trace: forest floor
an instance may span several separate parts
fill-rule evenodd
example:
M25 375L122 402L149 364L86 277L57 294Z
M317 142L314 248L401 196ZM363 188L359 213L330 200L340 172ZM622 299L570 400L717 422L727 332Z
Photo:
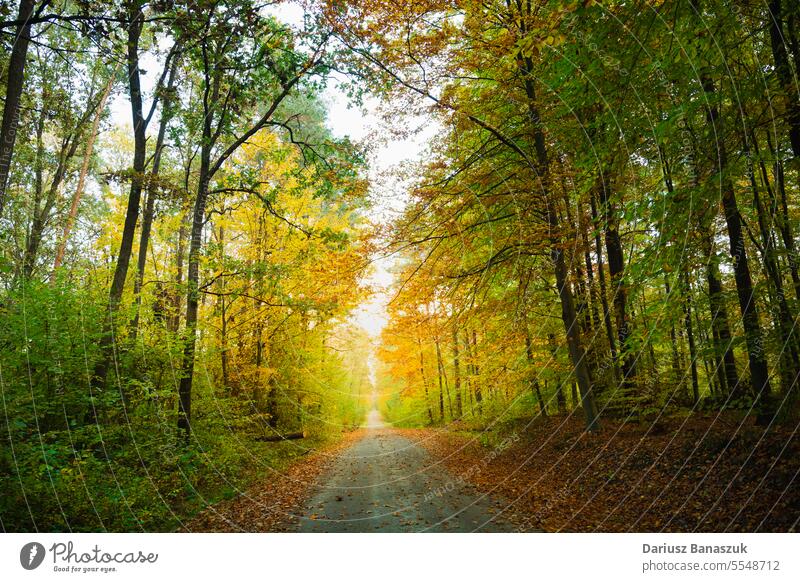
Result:
M673 531L796 531L800 514L800 436L796 426L774 428L766 432L732 414L696 415L687 418L666 420L649 426L605 420L601 434L585 434L581 418L571 416L519 421L487 430L472 429L465 423L454 423L445 428L395 429L375 424L344 435L343 440L299 459L280 474L271 475L234 499L212 505L186 526L187 531L385 531Z
M519 421L494 431L467 430L456 423L445 429L404 429L399 432L427 449L457 476L487 494L509 500L504 512L514 516L519 531L684 532L778 532L797 531L800 514L800 427L783 425L768 431L753 426L752 419L741 420L734 414L714 414L664 420L649 426L605 420L601 434L589 435L583 429L583 418L570 416Z

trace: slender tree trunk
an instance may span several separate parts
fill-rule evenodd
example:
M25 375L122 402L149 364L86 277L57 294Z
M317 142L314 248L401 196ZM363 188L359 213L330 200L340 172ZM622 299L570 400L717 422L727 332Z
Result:
M181 219L178 231L178 236L175 249L175 273L174 278L175 288L173 298L172 314L168 322L168 330L175 333L179 330L180 326L182 300L183 294L181 288L183 284L184 259L186 235L187 233L186 224L188 216L184 215Z
M585 219L580 221L579 228L584 249L584 260L587 276L592 319L592 328L597 329L601 324L598 308L597 292L594 277L594 269L591 257L590 250L591 246L589 240L587 230L589 229Z
M155 200L157 196L158 188L154 183L156 178L159 174L162 155L165 146L166 128L172 116L171 108L165 100L162 106L162 110L152 164L152 170L148 181L147 198L142 220L137 260L137 268L134 281L134 293L136 304L136 310L131 326L131 332L132 340L135 340L138 330L142 301L141 293L147 261L147 255L155 212ZM174 87L178 59L175 57L170 66L169 76L166 88L167 93L171 92Z
M476 360L477 347L471 344L470 335L469 331L465 328L464 333L464 343L468 359L470 363L469 367L471 379L469 389L472 391L478 417L482 416L482 395L479 380L478 366ZM473 329L472 334L473 341L477 342L476 337L476 333Z
M480 414L482 414L482 407L483 395L480 380L480 368L477 362L478 354L477 333L473 328L472 335L473 346L472 351L474 359L473 368L475 378L474 383L475 398Z
M35 0L20 0L17 19L20 23L17 28L10 55L6 84L5 100L2 121L0 128L0 218L2 218L6 199L6 193L20 115L20 101L24 86L28 47L30 42L31 32L30 20L34 12Z
M559 415L566 415L566 400L563 389L563 382L561 378L556 378L557 392L556 391L557 406ZM548 342L550 347L551 357L555 364L557 361L557 348L555 336L553 333L548 333Z
M279 420L278 397L278 391L279 389L276 375L274 374L270 376L268 383L269 389L267 400L267 404L268 426L273 429L277 429Z
M229 372L229 362L228 331L227 327L228 321L228 309L226 293L226 281L224 275L220 275L217 282L219 292L218 301L220 312L220 360L222 375L223 386L226 390L230 387ZM219 226L218 241L220 249L220 260L224 262L225 250L225 232L224 227Z
M688 273L683 265L681 269L682 284L684 296L683 306L684 312L684 321L689 347L692 387L693 402L696 406L699 401L699 385L697 367L697 353L692 322L691 286L688 277Z
M76 220L80 202L85 188L85 184L92 158L94 145L99 131L99 126L105 109L105 105L114 87L116 74L119 65L117 65L108 80L97 107L87 139L82 163L79 173L77 185L73 195L68 215L64 224L64 228L57 249L53 267L53 281L56 272L62 264L70 234Z
M554 265L557 288L561 302L562 319L567 337L567 342L577 383L580 390L586 421L587 432L599 431L599 415L594 399L591 380L583 347L580 340L578 323L571 291L567 277L567 271L562 248L553 241L551 251L551 259ZM551 227L555 228L555 216L551 214Z
M556 204L550 183L549 166L545 136L542 127L540 114L536 106L536 97L533 76L533 63L530 57L520 57L520 67L527 99L529 121L532 129L534 147L536 154L536 173L545 195L547 223L550 233L550 258L553 265L557 291L559 295L563 322L574 373L580 389L584 411L587 431L592 432L599 430L598 410L596 405L589 371L583 346L580 337L580 330L575 307L573 295L568 279L568 268L565 260L560 227L556 209Z
M453 351L454 383L456 410L457 419L463 419L463 409L461 389L460 353L459 348L458 331L457 326L454 322L452 329Z
M419 369L423 386L427 413L430 424L433 424L434 420L429 398L429 393L428 384L425 372L423 349L421 341L418 337L417 339L419 354Z
M32 204L33 212L33 218L31 226L28 230L26 238L27 246L30 246L32 232L35 227L36 219L39 215L41 202L44 195L44 159L45 155L44 136L44 130L46 113L46 109L42 106L35 124L35 139L36 145L34 162L33 166L34 173L33 196ZM23 257L21 272L21 278L26 279L30 276L29 267L30 260L27 247ZM43 91L42 100L46 97Z
M615 336L612 324L607 297L605 270L603 264L603 255L598 216L594 193L590 191L590 199L592 218L595 228L595 251L597 258L599 286L604 325L609 346L609 351L613 366L614 379L618 382L621 378L621 373L619 367Z
M680 358L678 350L678 343L675 322L671 320L670 325L671 355L671 361L674 380L678 391L683 385L683 371L680 362ZM665 292L665 301L667 304L671 303L671 289L667 275L665 274L664 278Z
M784 290L782 277L778 267L775 248L771 228L760 195L752 164L748 162L748 174L753 194L753 200L760 232L762 245L762 258L768 278L771 282L778 308L773 315L781 342L782 377L784 389L788 391L793 384L800 368L796 340L793 330L795 318L787 302ZM769 184L765 180L765 186L769 189Z
M439 385L439 419L441 423L444 423L445 416L444 415L444 390L443 365L440 345L437 337L435 339L435 343L437 359L438 387Z
M742 221L738 206L732 181L728 175L726 144L721 138L717 143L717 172L719 176L722 202L727 229L734 274L747 347L753 394L758 399L760 411L758 422L763 423L771 416L771 390L758 312L744 239ZM724 136L722 122L716 104L707 107L707 120L715 135ZM706 76L702 81L704 93L712 96L715 92L714 82ZM709 102L714 102L713 96Z
M703 252L706 263L706 277L707 281L714 353L715 367L721 392L726 393L735 389L739 384L738 374L733 351L731 334L727 309L724 302L723 289L719 266L719 259L714 247L712 223L714 208L710 206L702 212L700 220L700 246Z
M540 414L544 417L548 417L545 403L536 377L533 374L529 381L532 390L537 399L540 410ZM533 365L533 354L530 333L526 325L525 333L526 351L526 356L530 365Z
M146 154L146 123L144 118L139 63L139 42L143 27L144 15L142 11L142 0L130 0L128 7L128 18L127 55L129 95L131 107L134 142L133 172L118 256L109 294L108 308L100 341L100 358L95 368L93 381L96 388L101 388L105 382L112 355L114 337L114 320L122 297L130 263L136 225L138 219Z
M770 0L768 7L769 12L767 25L769 30L771 46L776 74L785 94L787 106L787 114L786 118L791 146L795 158L800 157L800 100L798 96L798 85L792 74L784 41L783 24L783 14L781 0Z
M208 196L211 144L211 117L207 115L204 125L198 191L192 216L187 277L187 305L185 323L185 343L183 359L182 374L179 387L179 410L178 427L188 435L191 431L191 409L192 387L200 294L199 287L199 264L202 245L202 234L205 223L206 204Z
M610 201L610 190L609 175L607 171L598 186L599 201L603 214L604 234L611 282L612 300L614 307L617 333L621 354L622 382L627 388L632 389L636 372L634 355L629 348L630 325L627 310L628 287L624 279L625 275L624 255L618 228L615 205Z
M794 235L790 220L788 207L783 164L772 144L769 132L767 132L767 142L772 156L775 160L774 171L776 190L776 199L773 203L773 211L786 252L794 289L795 299L800 301L800 272L798 268L798 257L795 248Z
M692 401L695 406L699 401L699 386L697 368L697 357L691 310L691 295L692 291L685 262L682 256L679 261L678 287L682 297L683 322L689 346L690 360L690 369L692 385ZM659 147L665 186L670 196L674 196L674 187L670 165L664 151ZM668 281L665 275L666 292L669 297L670 291ZM681 197L676 203L685 205L685 198ZM679 364L677 368L682 374L684 366ZM674 322L672 327L674 336ZM675 358L675 352L672 357Z

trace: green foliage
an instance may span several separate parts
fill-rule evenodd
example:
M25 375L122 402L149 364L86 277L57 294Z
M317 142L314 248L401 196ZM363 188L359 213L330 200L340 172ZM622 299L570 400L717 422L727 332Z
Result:
M188 442L176 431L176 364L183 344L162 327L149 323L134 346L121 342L117 357L118 378L98 392L89 387L88 374L99 355L96 347L104 308L104 295L92 286L76 288L60 277L54 285L29 280L5 296L1 314L0 385L3 407L0 433L9 446L0 447L0 519L8 531L170 531L180 526L182 521L215 500L235 493L271 469L281 469L299 453L299 448L312 447L322 440L335 439L340 427L357 426L365 414L363 404L348 395L352 377L341 369L339 360L331 359L310 377L298 379L302 386L334 378L329 390L320 388L316 398L305 398L306 414L281 424L280 430L305 429L310 436L302 444L258 442L258 437L272 432L254 400L234 396L217 388L212 376L204 375L197 389L192 437ZM292 392L284 393L285 413L297 406ZM211 350L199 364L207 371L218 355Z

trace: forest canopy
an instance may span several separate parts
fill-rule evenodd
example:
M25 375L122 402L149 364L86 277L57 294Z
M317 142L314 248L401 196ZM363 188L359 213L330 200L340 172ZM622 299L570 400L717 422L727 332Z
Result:
M798 422L800 271L796 249L800 220L800 6L788 0L486 1L462 0L261 2L257 0L22 0L0 2L0 85L4 94L0 146L0 434L0 516L4 530L79 531L175 530L185 518L253 480L360 426L374 403L395 426L446 426L479 431L507 421L580 415L587 434L632 422L650 427L711 412L766 431ZM328 109L333 87L357 108L372 98L398 133L413 133L411 118L438 129L423 152L405 166L399 214L383 216L370 166L377 145L332 132ZM387 323L374 337L352 315L371 300L385 308ZM377 263L387 264L393 282L383 290L370 277Z

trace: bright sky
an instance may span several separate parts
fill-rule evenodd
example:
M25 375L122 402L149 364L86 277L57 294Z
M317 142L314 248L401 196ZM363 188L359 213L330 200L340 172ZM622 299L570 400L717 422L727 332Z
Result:
M328 125L337 137L348 135L355 140L368 140L376 135L382 135L384 139L372 150L369 162L370 194L373 204L370 219L376 222L385 223L402 210L406 202L407 184L393 172L405 163L418 160L435 130L433 124L427 122L424 129L408 138L403 139L394 137L388 132L382 132L381 127L385 122L380 115L378 102L367 99L363 108L348 107L347 97L333 84L326 91L325 99L328 105ZM376 291L369 299L353 312L352 318L376 340L387 323L386 306L388 299L387 290L392 281L390 269L394 261L393 257L380 257L375 257L372 271L365 281ZM412 121L422 125L424 120L416 119Z

